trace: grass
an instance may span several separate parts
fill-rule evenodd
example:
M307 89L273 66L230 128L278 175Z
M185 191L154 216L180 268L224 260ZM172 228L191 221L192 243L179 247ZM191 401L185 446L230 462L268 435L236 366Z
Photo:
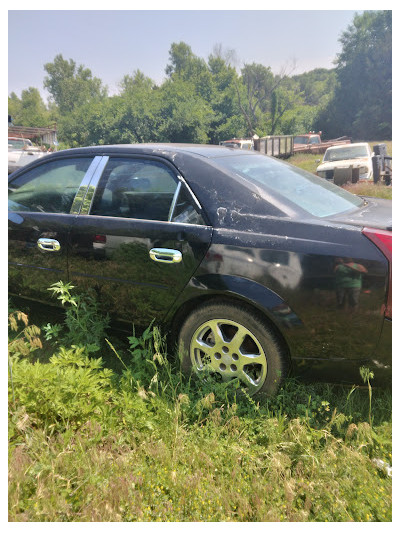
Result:
M59 334L51 351L49 342L44 355L39 331L27 324L27 316L14 314L10 343L9 416L9 520L13 522L200 521L252 522L391 521L391 478L375 459L391 465L391 390L374 388L372 375L368 374L369 386L348 388L324 384L305 384L289 378L277 396L260 405L232 388L206 380L182 378L177 358L171 363L166 356L164 343L157 329L148 328L141 337L132 335L128 340L101 344L94 357L89 357L86 348L62 345L69 331ZM104 364L103 356L120 360L120 371L112 370Z
M287 162L302 169L312 173L316 173L316 170L319 163L317 160L322 160L323 154L317 154L297 153L287 159Z
M386 186L382 183L376 184L370 183L361 182L354 184L348 184L342 187L356 195L371 197L377 197L392 200L392 186Z

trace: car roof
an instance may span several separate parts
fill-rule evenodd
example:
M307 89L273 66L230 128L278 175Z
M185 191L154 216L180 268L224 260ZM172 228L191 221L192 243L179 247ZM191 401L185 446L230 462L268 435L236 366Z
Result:
M145 154L158 154L164 157L179 153L183 153L191 154L208 158L219 157L230 154L234 149L225 146L215 145L187 144L183 143L143 143L139 144L121 144L94 146L69 149L61 151L65 154L90 153L96 154L118 152Z

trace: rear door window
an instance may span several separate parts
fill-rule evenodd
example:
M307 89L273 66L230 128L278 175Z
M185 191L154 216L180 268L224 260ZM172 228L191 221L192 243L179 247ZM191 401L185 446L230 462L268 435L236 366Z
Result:
M90 214L94 215L120 217L135 218L153 220L168 220L169 212L178 183L171 170L159 162L142 159L126 158L110 158L99 183Z
M170 221L196 224L203 223L201 216L190 195L171 168L159 161L142 158L129 158L111 157L99 182L90 213L92 215L103 216L120 217L158 221Z

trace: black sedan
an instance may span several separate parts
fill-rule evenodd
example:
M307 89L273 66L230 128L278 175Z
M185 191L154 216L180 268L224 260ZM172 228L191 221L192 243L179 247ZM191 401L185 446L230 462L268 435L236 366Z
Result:
M48 287L59 280L70 281L81 289L95 288L105 309L117 320L143 327L153 320L167 330L178 345L183 369L199 373L210 372L222 381L237 379L249 394L273 394L290 369L303 374L318 371L321 378L352 382L363 364L379 375L391 374L391 201L357 197L318 177L283 162L254 152L214 146L144 144L88 147L57 152L27 166L9 176L9 293L48 303L51 296Z

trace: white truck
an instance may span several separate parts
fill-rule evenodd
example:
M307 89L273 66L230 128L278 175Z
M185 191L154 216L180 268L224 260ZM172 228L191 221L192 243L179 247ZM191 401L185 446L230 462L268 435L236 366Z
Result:
M250 150L254 150L254 143L253 139L239 139L233 138L233 139L222 141L220 141L219 145L235 148Z
M373 182L373 166L372 159L374 155L368 143L358 143L334 146L327 148L321 163L317 168L317 174L321 177L330 180L334 180L335 176L343 176L347 173L349 181L368 180Z
M44 156L47 152L39 147L33 145L30 139L18 137L8 137L8 174L9 174L31 162Z

